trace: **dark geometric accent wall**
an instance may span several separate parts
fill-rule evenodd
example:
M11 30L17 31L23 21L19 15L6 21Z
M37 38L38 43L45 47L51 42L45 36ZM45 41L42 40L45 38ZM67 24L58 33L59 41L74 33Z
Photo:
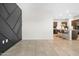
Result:
M16 43L22 39L22 12L18 5L15 3L0 3L0 54L2 54L4 52Z

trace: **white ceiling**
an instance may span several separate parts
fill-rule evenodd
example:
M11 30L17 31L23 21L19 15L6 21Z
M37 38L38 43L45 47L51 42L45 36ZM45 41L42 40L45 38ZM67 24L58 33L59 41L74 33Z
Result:
M31 12L33 14L39 14L39 18L40 16L42 19L42 17L45 13L51 16L52 18L57 19L65 18L69 18L79 15L79 4L77 3L25 3L27 4L23 3L22 4L18 4L22 9L22 11L25 11L29 14L27 15L31 15L28 13ZM28 9L25 9L26 8Z

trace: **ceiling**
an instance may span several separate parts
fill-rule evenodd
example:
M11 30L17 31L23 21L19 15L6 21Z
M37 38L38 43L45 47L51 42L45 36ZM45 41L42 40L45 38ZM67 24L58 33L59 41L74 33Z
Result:
M51 15L49 16L55 19L66 19L71 18L75 16L77 16L78 18L79 14L79 3L24 3L20 4L22 3L18 4L22 9L22 11L27 11L25 12L29 14L27 15L31 15L28 13L31 12L33 14L39 14L39 16L41 16L42 18L42 16L46 14ZM25 10L25 8L26 8L26 9ZM47 17L48 16L46 16L46 17ZM44 16L44 17L45 17L45 16Z

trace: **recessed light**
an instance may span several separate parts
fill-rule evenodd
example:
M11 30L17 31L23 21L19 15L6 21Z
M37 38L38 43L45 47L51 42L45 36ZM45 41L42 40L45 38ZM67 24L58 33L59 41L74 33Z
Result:
M3 44L6 42L3 40L2 43Z

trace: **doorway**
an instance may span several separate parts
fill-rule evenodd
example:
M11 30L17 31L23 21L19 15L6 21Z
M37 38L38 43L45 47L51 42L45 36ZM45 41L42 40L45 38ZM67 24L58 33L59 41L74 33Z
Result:
M70 38L69 25L68 27L69 23L69 20L67 19L57 19L53 20L53 35L54 39L59 40L69 40Z

